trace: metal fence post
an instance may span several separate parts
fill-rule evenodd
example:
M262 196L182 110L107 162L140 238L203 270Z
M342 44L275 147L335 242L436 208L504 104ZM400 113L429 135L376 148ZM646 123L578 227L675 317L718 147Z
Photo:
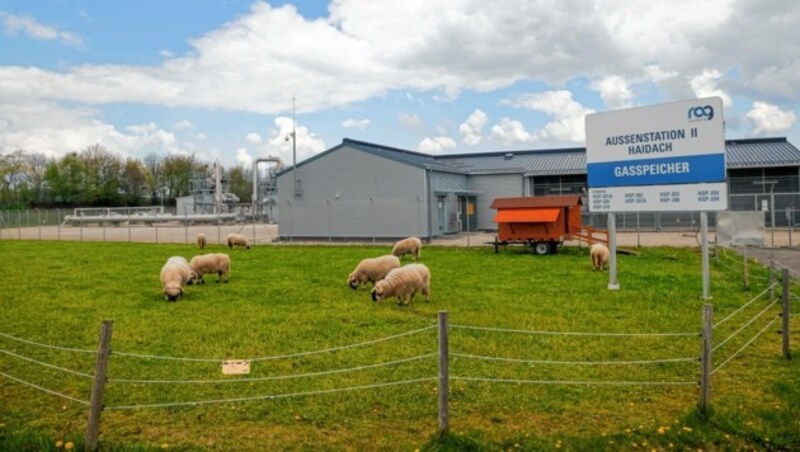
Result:
M16 212L18 213L17 218L18 216L18 239L22 240L21 239L21 211Z
M745 245L743 249L743 282L745 290L749 290L749 272L748 268L747 249L747 245Z
M784 359L791 360L790 341L790 316L789 303L790 299L789 284L790 283L789 276L789 270L785 267L782 272L782 321L782 347Z
M217 220L218 239L217 243L219 244L223 243L221 241L221 224L220 213L218 210L217 215L218 215Z
M60 242L61 236L61 213L61 209L57 209L57 237Z
M448 323L448 311L440 311L438 314L438 331L439 353L439 379L438 384L439 406L438 421L439 433L446 433L449 429L449 346Z
M770 256L770 271L769 275L770 297L770 302L773 302L775 299L775 267L774 260L772 256Z
M38 236L38 240L42 241L41 230L41 223L42 225L41 217L41 213L40 209L36 208L37 214L37 222Z
M97 449L101 413L103 408L103 398L110 351L110 344L112 333L113 321L109 320L104 320L101 327L94 379L92 386L86 437L86 446L87 450L93 451Z
M701 379L700 384L701 388L700 413L703 417L707 419L710 407L710 391L712 366L713 330L713 307L710 303L703 306L702 327L702 346L701 369Z

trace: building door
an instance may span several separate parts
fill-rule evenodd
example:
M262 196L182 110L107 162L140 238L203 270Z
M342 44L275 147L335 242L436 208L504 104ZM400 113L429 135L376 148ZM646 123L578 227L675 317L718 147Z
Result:
M459 229L460 232L465 231L476 231L477 227L477 218L475 209L476 201L476 196L458 196L458 207Z

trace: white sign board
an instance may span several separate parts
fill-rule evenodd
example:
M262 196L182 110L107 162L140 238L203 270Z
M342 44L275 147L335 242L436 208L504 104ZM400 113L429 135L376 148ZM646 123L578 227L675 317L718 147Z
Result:
M592 114L586 116L587 167L590 212L661 211L710 211L727 209L727 195L723 107L721 99L715 97L660 105Z

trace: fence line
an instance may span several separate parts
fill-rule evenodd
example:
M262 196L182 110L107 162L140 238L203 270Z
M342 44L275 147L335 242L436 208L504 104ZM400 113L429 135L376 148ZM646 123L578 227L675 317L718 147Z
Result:
M291 379L320 376L352 372L401 364L438 356L435 352L428 354L382 363L361 366L350 368L299 374L293 374L262 377L227 379L205 380L147 380L117 379L109 378L107 382L123 383L146 384L203 384L234 383L264 381L284 380Z
M49 389L43 387L9 375L3 372L0 372L0 375L24 385L28 386L53 395L75 402L88 406L89 402L72 397Z
M436 328L436 325L426 327L365 342L317 350L287 354L247 359L251 362L285 359L303 356L333 352L370 345L415 334ZM213 362L217 363L227 360L223 358L204 358L174 357L123 352L113 351L113 355L151 359L198 362Z
M542 364L565 365L629 365L652 364L664 363L685 362L695 362L699 361L699 357L681 358L673 358L650 360L618 361L565 361L543 360L534 360L494 357L478 355L458 353L453 352L450 356L472 359L492 361L520 363L527 364Z
M600 333L578 332L539 331L535 330L525 330L507 329L484 327L460 325L450 325L451 328L494 332L513 333L535 335L552 335L575 336L608 337L697 337L700 335L696 332L690 333Z
M272 400L284 398L344 392L369 389L378 388L436 380L436 377L426 377L422 378L367 385L311 391L284 394L280 394L228 399L201 400L197 401L155 404L147 404L120 406L113 406L105 407L106 410L124 410L144 408L184 406L194 406L199 405L262 400Z
M732 355L711 372L711 376L718 371L730 361L740 354L743 350L751 344L775 323L781 316L776 316L775 318L746 343L738 350Z
M497 383L533 384L554 385L602 385L606 386L613 385L620 385L624 386L637 385L649 386L662 385L698 385L697 381L660 381L656 382L644 381L582 381L560 380L533 380L507 379L483 377L472 377L451 376L451 380L490 382Z
M751 304L759 299L763 296L768 292L776 287L780 284L776 282L772 285L759 294L754 297L737 310L733 312L723 319L713 325L713 328L716 328L727 321L734 316L746 308Z
M724 340L715 346L711 351L715 351L721 347L731 339L737 335L756 320L764 314L773 306L779 301L776 299L760 312L743 325Z
M40 343L20 338L13 336L0 332L0 336L20 342L36 346L57 350L73 352L86 353L96 354L98 352L95 350L91 350L71 348L50 345L48 344Z
M23 356L7 350L0 349L0 353L1 353L20 359L49 368L78 376L89 378L95 377L92 375L53 365L27 357Z

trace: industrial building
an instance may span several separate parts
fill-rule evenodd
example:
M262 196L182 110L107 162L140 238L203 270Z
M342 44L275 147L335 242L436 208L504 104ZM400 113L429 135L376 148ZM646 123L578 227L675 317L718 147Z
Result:
M495 211L489 207L495 198L563 194L587 194L586 148L551 149L444 155L430 155L346 138L339 145L277 173L277 217L281 239L371 240L416 236L426 239L467 231L496 230ZM794 225L796 212L800 207L800 150L783 138L726 140L726 161L730 210L764 210L768 227ZM657 230L694 227L696 212L643 212L619 214L616 227L623 229ZM593 216L585 208L584 223L604 227L606 214Z

